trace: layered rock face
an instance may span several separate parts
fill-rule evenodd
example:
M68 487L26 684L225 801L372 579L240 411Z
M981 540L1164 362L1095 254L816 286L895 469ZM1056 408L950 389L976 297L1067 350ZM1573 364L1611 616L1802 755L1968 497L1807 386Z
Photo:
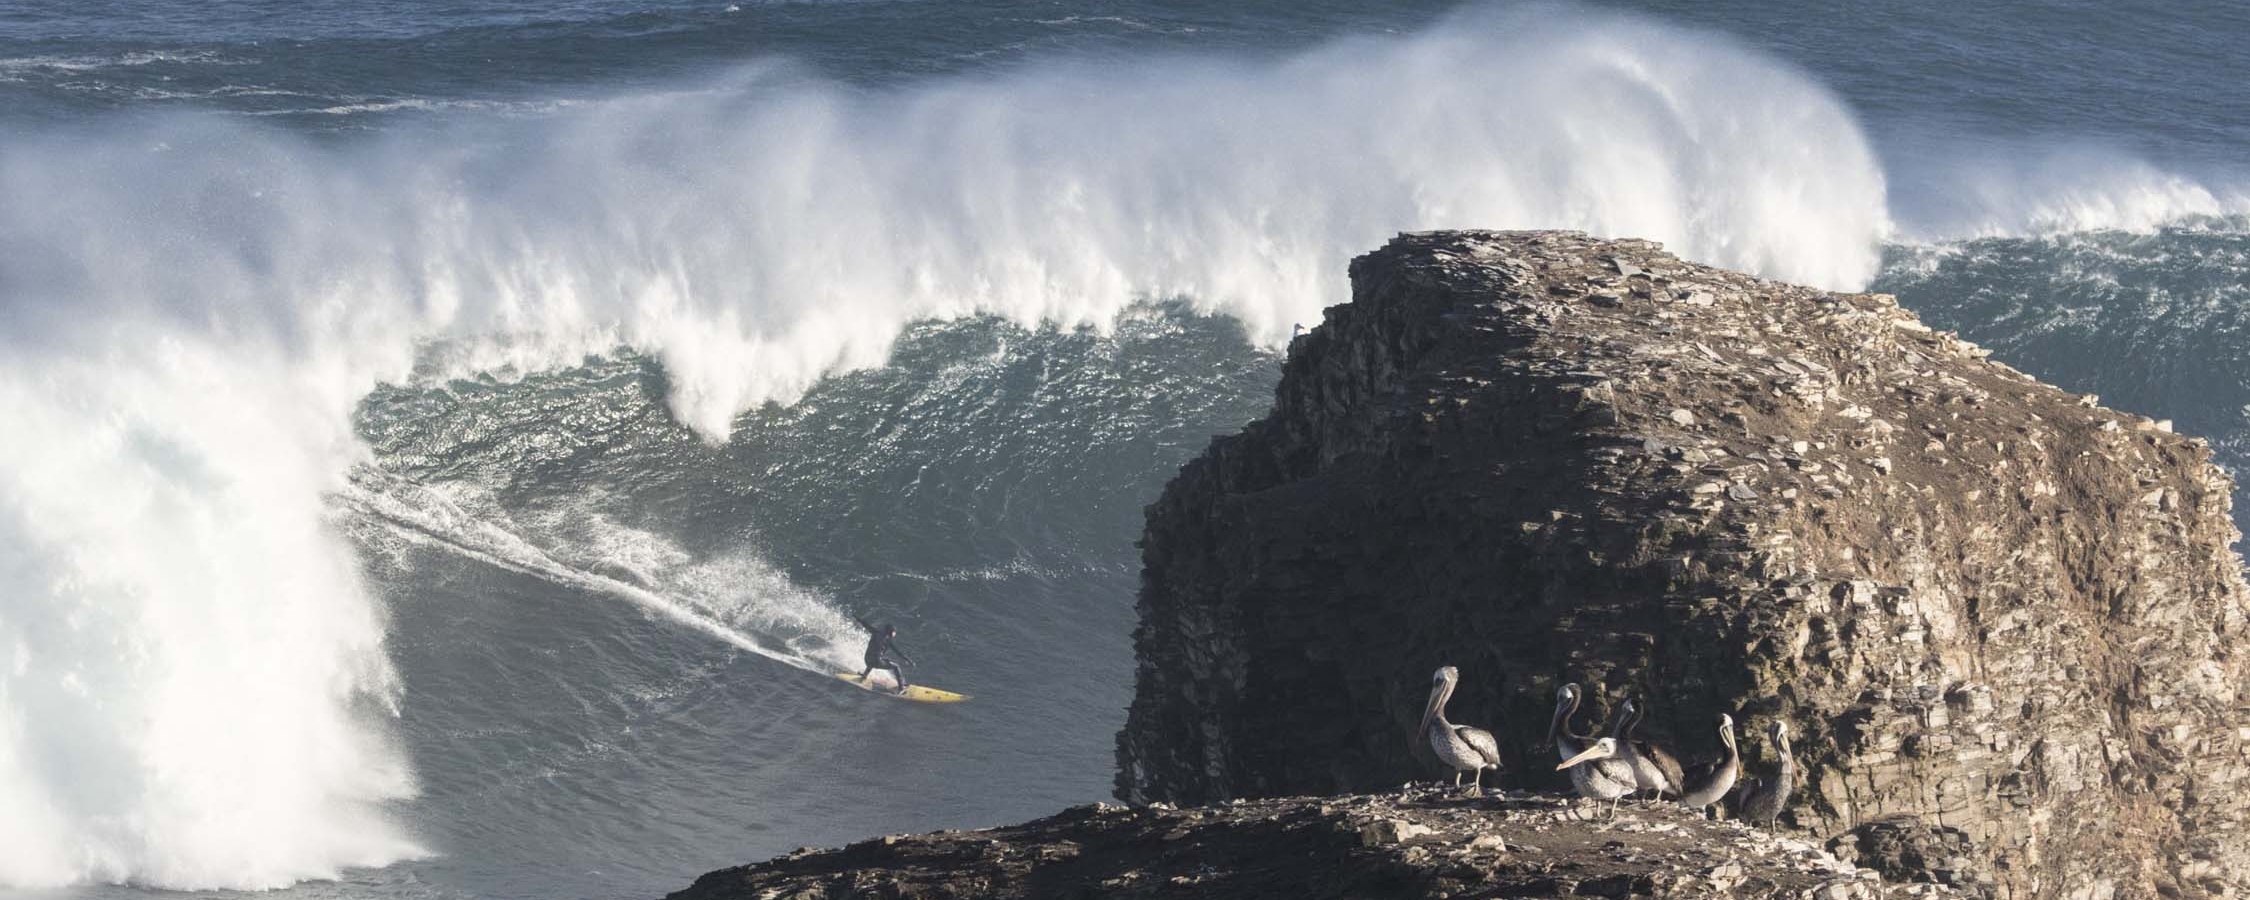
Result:
M1838 860L1814 845L1731 823L1707 822L1676 806L1627 807L1615 821L1590 819L1591 812L1543 795L1462 800L1436 790L1400 794L1245 801L1192 809L1085 807L1009 828L881 838L826 852L804 851L760 864L709 873L667 900L844 900L852 897L909 900L1056 900L1079 897L1202 900L1320 900L1324 898L1627 897L1690 900L1859 900L1964 896L1948 887L1888 883L1876 872Z
M2245 788L2250 722L2241 693L2246 603L2226 478L2199 439L2039 383L1946 333L1933 333L1883 295L1832 294L1682 262L1651 244L1555 232L1408 234L1352 264L1354 297L1292 346L1272 414L1189 464L1148 513L1136 697L1118 743L1120 797L1181 802L1379 789L1441 772L1410 740L1433 668L1451 663L1464 674L1450 714L1499 736L1510 787L1561 788L1545 733L1559 683L1582 681L1590 699L1580 730L1626 693L1646 697L1651 735L1690 755L1716 752L1715 716L1735 714L1749 772L1769 768L1768 723L1786 720L1796 737L1797 794L1779 826L1900 859L1901 835L1942 835L1943 876L2011 897L2198 896L2240 892L2250 880Z

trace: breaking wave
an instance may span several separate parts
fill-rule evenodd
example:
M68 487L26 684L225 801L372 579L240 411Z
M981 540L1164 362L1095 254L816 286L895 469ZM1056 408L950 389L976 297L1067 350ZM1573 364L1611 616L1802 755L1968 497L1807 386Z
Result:
M2250 213L2250 179L2215 173L2193 173L2157 164L2116 149L2091 147L2061 148L2014 146L1997 149L1962 148L1944 153L1944 162L1898 179L1914 186L1893 199L1901 238L1921 242L1940 243L1998 237L2040 237L2102 231L2149 233L2175 226L2233 229Z

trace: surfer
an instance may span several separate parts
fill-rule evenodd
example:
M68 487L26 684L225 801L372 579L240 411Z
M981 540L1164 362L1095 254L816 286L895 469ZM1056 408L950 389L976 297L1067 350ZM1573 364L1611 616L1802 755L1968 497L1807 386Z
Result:
M874 670L883 669L892 672L897 683L896 693L905 694L908 683L903 671L903 666L915 664L895 644L896 628L888 623L873 625L854 615L854 620L870 632L870 639L864 655L865 668L861 674L863 683Z

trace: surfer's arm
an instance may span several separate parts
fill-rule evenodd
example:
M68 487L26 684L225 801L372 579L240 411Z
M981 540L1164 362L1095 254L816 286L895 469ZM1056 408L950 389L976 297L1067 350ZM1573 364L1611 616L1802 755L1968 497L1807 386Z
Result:
M919 665L915 662L893 643L889 648L893 654L897 655L899 659L909 665Z

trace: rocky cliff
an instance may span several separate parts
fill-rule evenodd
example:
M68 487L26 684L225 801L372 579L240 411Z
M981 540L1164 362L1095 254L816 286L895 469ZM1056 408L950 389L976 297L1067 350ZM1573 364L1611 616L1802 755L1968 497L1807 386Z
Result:
M1461 800L1446 792L1416 791L1401 794L1265 800L1182 809L1161 805L1137 809L1091 806L1009 828L880 838L825 852L806 850L764 863L710 873L667 900L1013 900L1059 900L1082 897L1200 900L1319 900L1330 898L1618 897L1754 900L1837 900L1963 896L1946 887L1887 883L1878 872L1842 862L1812 844L1734 824L1705 821L1676 806L1626 807L1615 821L1590 821L1590 811L1544 795Z
M2245 590L2228 513L2230 484L2199 439L2039 383L1946 333L1933 333L1883 295L1832 294L1681 262L1646 241L1599 241L1573 233L1452 232L1404 235L1352 265L1354 297L1292 346L1272 414L1193 461L1148 511L1136 697L1118 742L1120 797L1175 802L1380 790L1439 770L1408 743L1432 669L1452 663L1464 674L1451 714L1500 736L1509 787L1560 789L1544 734L1557 684L1574 679L1590 689L1582 728L1625 693L1647 697L1652 734L1690 755L1715 751L1714 714L1734 713L1753 772L1765 766L1764 725L1785 719L1797 734L1798 794L1779 827L1900 863L1943 854L1949 875L2009 897L2207 896L2250 885L2243 788L2250 721L2243 706Z

